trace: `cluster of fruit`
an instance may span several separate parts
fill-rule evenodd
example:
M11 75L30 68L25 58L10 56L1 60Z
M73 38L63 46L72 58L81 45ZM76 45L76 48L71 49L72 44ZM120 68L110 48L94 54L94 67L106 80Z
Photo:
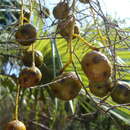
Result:
M42 63L42 58L43 60L42 54L38 51L34 51L34 57L35 61L33 61L33 51L26 51L24 54L23 58L22 58L24 65L28 66L22 70L19 76L19 83L21 87L28 88L34 86L41 80L42 76L41 72L40 71L36 66L40 66ZM30 24L25 24L21 26L20 26L17 31L16 30L15 37L17 42L24 46L28 46L32 44L36 41L36 34L37 36L36 30L34 26Z
M22 57L23 64L28 67L26 67L20 72L18 80L19 80L20 87L27 88L35 86L41 80L42 76L42 75L38 67L41 66L41 65L43 61L43 57L41 52L36 50L30 51L25 50L24 55ZM33 45L32 44L36 41L36 34L37 36L36 30L34 26L30 24L24 24L19 27L15 34L16 41L23 46ZM5 130L26 130L26 128L24 124L20 121L18 120L14 120L10 122L7 125ZM33 57L35 60L33 61ZM33 63L34 61L36 62L34 63Z
M26 51L23 56L22 59L24 65L29 67L24 68L21 72L19 76L19 83L21 87L26 88L32 87L38 83L41 79L42 75L39 69L38 68L42 63L43 62L43 58L42 54L38 51L34 51L35 61L35 65L37 66L33 66L33 55L32 51ZM57 81L51 85L51 88L55 96L63 100L70 100L77 96L81 88L81 85L76 74L73 72L67 72L69 73L64 73L56 78L54 81ZM36 31L34 27L30 24L26 24L21 26L20 27L16 33L15 36L17 41L22 45L30 45L35 42L36 38ZM26 130L26 128L24 124L21 121L17 120L13 120L8 123L6 127L6 130L14 130L12 129L19 130Z
M28 52L24 52L24 54L22 58L23 64L29 67L24 68L21 72L19 76L19 83L21 87L27 88L35 86L41 79L42 76L40 70L37 68L42 64L43 60L42 54L38 51L34 51L35 59L35 64L38 67L34 67L33 64L32 51L26 51ZM81 85L79 82L77 77L75 73L70 72L68 73L64 73L60 76L55 79L56 80L60 79L64 79L51 85L52 91L53 91L55 96L61 98L59 99L68 100L73 99L78 93L80 91ZM22 45L30 45L35 42L36 38L36 31L34 27L30 24L24 24L26 25L22 25L18 30L15 35L17 41Z
M112 82L111 78L112 70L112 66L110 62L106 56L100 52L98 51L92 51L88 53L83 57L81 64L82 66L82 68L89 81L89 88L92 94L96 95L94 96L102 97L106 96L108 93L109 91L111 94L112 100L119 104L121 104L130 103L130 85L128 83L121 81L117 81L114 85Z
M111 92L111 96L113 100L117 103L121 104L126 103L130 103L130 85L126 83L118 80L115 86L112 85L111 74L112 76L112 66L109 60L105 55L98 51L94 50L86 54L85 55L82 60L81 63L82 68L89 81L89 88L92 94L101 98L105 96L110 92ZM40 67L43 62L43 57L41 53L41 52L34 50L30 51L25 51L23 56L22 58L23 64L28 67L26 67L20 72L19 77L19 83L21 87L26 88L32 87L36 85L41 81L42 75L38 67ZM82 87L78 77L75 72L65 72L55 78L53 82L50 86L52 91L56 97L62 100L66 101L71 100L76 97L79 93ZM75 18L72 12L72 8L67 5L69 4L64 1L59 3L54 7L53 12L54 17L59 20L57 28L58 32L61 36L67 40L71 38L74 39L75 37L71 34L79 34L79 29L77 25L75 23ZM31 45L36 41L37 35L35 27L32 25L27 23L19 27L15 34L16 41L23 46L27 46ZM21 121L17 120L12 120L14 121L9 122L6 127L6 130L26 130L25 126ZM39 14L46 18L50 15L49 11L47 8L43 8L45 9ZM78 0L81 2L85 4L90 2L90 0Z
M76 38L76 37L71 34L79 34L79 28L76 24L75 21L75 17L72 12L73 8L72 5L70 8L68 4L68 3L64 1L65 2L61 2L56 5L53 10L53 14L56 20L57 19L58 19L58 23L57 28L58 33L66 40L68 41L68 40ZM58 97L58 98L66 101L71 100L76 97L79 93L82 87L82 86L75 72L64 72L63 74L59 76L54 79L54 83L51 86L51 88L55 96ZM83 3L88 3L87 1ZM82 2L84 1L79 1Z
M66 4L65 0L64 2L61 2L56 5L56 7L54 7L53 12L54 17L59 20L57 28L59 34L67 40L71 37L72 33L71 35L71 32L75 34L79 34L79 28L76 24L75 21L75 17L72 12L73 8L72 10L73 7L71 6L70 8L67 2ZM78 0L82 3L86 4L90 2L90 0ZM76 37L74 36L71 38L73 39Z
M91 92L92 93L96 96L101 97L101 98L105 96L110 92L111 92L111 96L114 102L115 101L117 103L128 103L130 102L129 91L130 85L122 81L117 81L116 84L112 82L111 78L112 72L112 67L111 63L107 57L105 55L98 51L93 51L88 53L83 57L83 58L81 62L82 68L89 81L89 88ZM56 5L56 6L53 10L53 14L55 18L59 20L58 23L57 29L59 34L64 38L67 40L72 36L72 39L76 38L71 34L79 34L79 29L77 25L75 23L75 18L72 12L72 7L70 8L68 4L69 3L61 2ZM65 96L70 93L67 90L67 86L68 86L73 83L69 83L69 82L67 79L65 80L67 85L66 87L62 82L58 83L60 84L52 85L56 87L52 87L55 95L60 98L64 100L68 100L68 98L72 96ZM81 3L86 4L90 2L90 0L79 0ZM67 94L58 93L63 91L62 90L66 90L64 93L66 92ZM65 87L58 87L59 85ZM76 88L74 88L75 90L76 92ZM64 96L62 96L60 95L64 95ZM70 99L72 99L73 98L69 98Z
M26 88L32 87L36 85L41 80L42 76L42 75L38 67L40 67L42 65L43 61L43 57L41 52L37 50L27 51L25 50L22 58L23 64L27 67L22 70L19 76L19 83L21 87ZM27 13L24 9L23 11L23 22L24 24L19 27L15 34L15 38L17 42L23 46L29 46L33 44L36 40L37 36L36 28L31 24L28 24L28 20L30 17L30 13ZM39 15L40 15L44 18L48 18L50 14L50 12L48 8L40 6Z
M43 61L43 56L41 52L37 50L35 50L29 51L25 50L21 59L23 63L26 67L20 72L18 80L19 80L20 87L27 88L32 87L38 84L42 77L42 75L38 67L40 67L42 65ZM32 24L28 24L28 23L27 19L26 21L22 21L25 23L19 27L15 34L15 38L17 42L23 46L29 46L33 44L36 40L37 36L37 33L35 28ZM9 122L6 127L6 130L26 130L26 128L24 124L20 121L18 120L14 120L10 122ZM24 17L26 17L25 14ZM48 16L44 17L47 18L47 17Z
M61 2L57 4L55 8L54 6L53 13L54 17L59 20L58 23L57 30L60 35L67 40L71 37L72 33L71 35L71 32L75 34L79 34L79 28L75 23L75 18L71 11L72 11L68 4L69 3L63 2ZM72 37L73 40L75 37Z
M28 67L26 67L20 72L18 80L19 80L20 87L27 88L32 87L38 84L42 77L42 75L38 67L43 63L43 58L42 54L38 51L34 50L30 51L26 51L25 49L24 55L22 57L23 64ZM75 73L65 73L63 74L55 79L55 80L62 79L58 82L54 83L51 87L53 92L54 92L55 96L61 99L65 100L69 100L73 98L77 95L81 88L81 84L79 82L77 77ZM15 34L15 38L17 42L23 46L29 46L33 44L36 41L37 35L35 27L31 24L30 23L29 25L27 20L24 24L19 27ZM6 127L6 130L14 130L12 129L19 130L26 130L26 128L24 124L20 121L18 120L14 120L10 122L9 122ZM49 13L48 10L44 10L40 15L43 15L43 13L47 12L47 15L45 15L45 18L47 18ZM74 88L75 86L75 90Z

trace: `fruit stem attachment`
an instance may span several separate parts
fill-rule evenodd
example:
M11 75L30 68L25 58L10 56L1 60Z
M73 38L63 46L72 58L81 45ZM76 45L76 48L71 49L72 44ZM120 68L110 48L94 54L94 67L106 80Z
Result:
M28 1L30 2L30 17L32 14L32 0ZM29 18L29 22L30 24L30 20Z
M35 67L35 59L34 48L34 44L32 44L32 67Z
M78 38L82 41L90 48L93 50L95 50L99 51L99 49L93 46L89 43L83 38L79 35L77 34L71 34L74 36Z
M17 86L17 89L16 97L15 108L15 112L14 119L17 120L18 120L18 112L19 100L20 87L19 83Z
M70 64L71 64L73 60L72 53L73 48L72 45L72 39L74 32L74 24L75 20L72 24L71 29L69 36L69 39L67 39L67 43L69 51L69 60L68 61L60 71L61 74Z
M21 0L21 15L20 20L20 24L23 25L23 17L24 19L23 10L23 0Z
M35 67L35 59L34 48L34 44L32 44L32 67ZM30 17L32 13L32 0L30 0Z

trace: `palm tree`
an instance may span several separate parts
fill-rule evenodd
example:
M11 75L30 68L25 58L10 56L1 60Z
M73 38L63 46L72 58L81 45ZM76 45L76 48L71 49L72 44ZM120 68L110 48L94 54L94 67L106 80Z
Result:
M14 112L16 115L16 98L19 94L19 104L18 119L24 122L28 130L70 130L104 130L118 130L122 129L126 130L129 124L129 107L118 105L112 100L110 95L105 99L94 96L90 91L88 87L89 81L82 69L81 60L86 53L90 52L92 47L89 48L88 44L97 48L107 56L113 67L113 72L111 78L113 84L118 80L122 80L129 81L129 43L129 28L120 28L120 23L114 23L107 15L106 17L102 10L99 1L92 1L86 4L75 1L70 2L66 0L65 1L75 16L75 18L80 27L80 35L71 41L72 49L69 54L68 39L66 41L66 34L61 33L61 35L57 33L58 31L56 25L65 21L55 19L51 13L46 19L45 15L48 14L45 9L48 7L52 11L51 6L53 5L48 6L52 1L30 1L0 0L0 30L1 28L0 37L0 55L1 59L0 64L1 69L0 72L0 96L1 102L0 115L0 129L4 129L6 123L14 118ZM43 63L39 68L43 76L39 84L31 88L20 88L20 94L18 91L18 78L21 71L26 67L22 60L23 56L27 50L32 51L32 48L41 51L43 57ZM50 87L56 83L56 82L61 70L68 61L71 52L73 62L63 71L68 72L75 72L79 78L82 88L80 92L73 100L65 101L55 97L56 96ZM30 23L37 29L37 39L33 45L27 46L23 46L17 42L15 35L17 31L22 24L27 24ZM30 58L33 62L36 58L33 54L26 57L27 62ZM56 7L58 2L54 3ZM64 78L60 81L64 82ZM61 25L66 26L66 23ZM66 88L64 92L65 94Z

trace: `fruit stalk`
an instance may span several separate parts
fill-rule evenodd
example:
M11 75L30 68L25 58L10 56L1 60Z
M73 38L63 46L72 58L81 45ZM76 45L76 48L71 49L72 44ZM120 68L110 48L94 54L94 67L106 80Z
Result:
M30 2L30 17L32 14L32 0L28 1ZM29 22L30 24L30 20L29 18Z
M93 50L97 50L98 52L99 49L93 46L89 43L83 38L79 35L78 34L74 34L72 35L78 38L82 41L90 48Z
M34 45L32 43L32 66L35 67L35 58L34 49Z
M20 24L23 25L23 17L24 19L23 10L23 0L21 0L21 13Z
M20 89L20 85L17 85L17 90L16 97L16 101L15 105L16 103L15 110L14 120L18 120L18 112L19 100L19 95Z

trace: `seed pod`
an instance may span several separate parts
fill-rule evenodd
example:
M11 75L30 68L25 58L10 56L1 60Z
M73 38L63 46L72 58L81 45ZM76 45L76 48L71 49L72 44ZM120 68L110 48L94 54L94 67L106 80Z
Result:
M37 67L27 67L25 68L21 71L21 72L19 76L19 83L21 87L26 88L32 87L38 84L39 80L40 81L42 77L42 75L40 71Z
M34 26L30 24L26 24L21 26L20 26L17 31L16 30L15 37L17 42L24 46L28 46L35 42L36 40L36 30Z
M76 97L81 89L82 86L81 85L79 80L78 79L77 75L73 72L69 72L67 73L68 72L64 73L56 78L55 81L57 81L57 82L51 85L51 88L55 96L60 99L68 101L69 100L71 100Z
M25 51L23 56L22 57L22 61L25 66L31 67L33 64L32 51ZM34 51L35 60L35 64L38 68L39 67L42 65L43 61L43 56L41 52L37 50Z
M86 4L90 2L92 0L79 0L80 2Z
M116 85L111 95L113 101L114 101L119 104L123 104L130 103L130 85L127 83L122 81L118 81L116 84Z
M8 122L6 126L6 129L4 130L26 130L26 126L20 121L18 120L14 120L9 122Z
M81 65L84 72L88 78L90 80L96 82L102 82L108 80L111 75L112 71L112 67L110 62L106 56L100 52L96 51L92 51L88 53L83 57L83 58L81 62Z
M74 27L73 29L73 24L75 24L75 17L73 16L69 17L67 17L69 18L63 21L58 23L58 27L57 28L58 32L61 36L67 40L71 37L71 31L73 35L73 32L75 34L79 34L79 30L78 26L74 25ZM72 39L76 38L77 37L73 37L72 35Z
M111 89L112 87L112 83L110 79L106 80L108 81L100 82L96 82L90 81L89 84L89 88L92 94L94 95L102 98L102 97L106 96Z
M68 4L64 2L61 2L57 4L55 8L54 6L53 13L54 17L57 19L64 19L68 17L69 15L69 8Z

